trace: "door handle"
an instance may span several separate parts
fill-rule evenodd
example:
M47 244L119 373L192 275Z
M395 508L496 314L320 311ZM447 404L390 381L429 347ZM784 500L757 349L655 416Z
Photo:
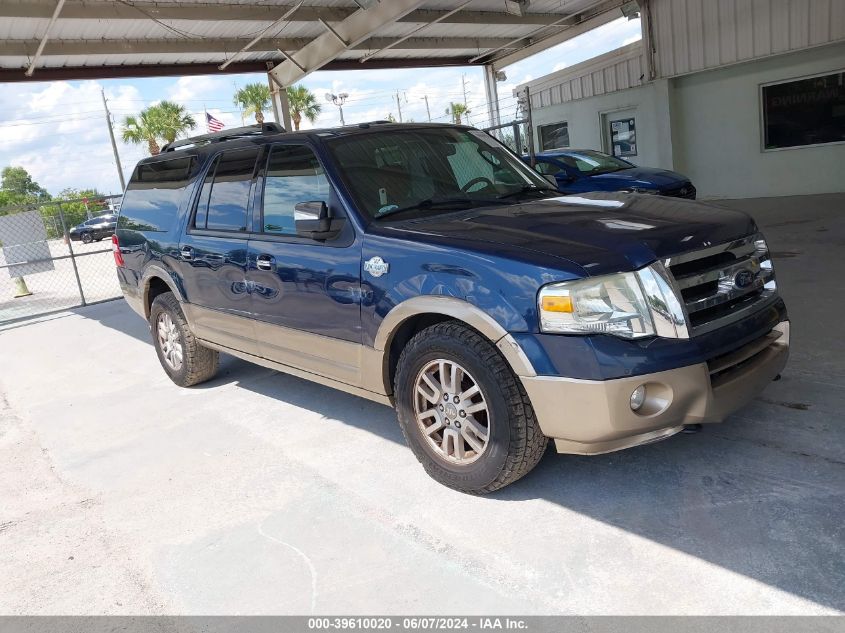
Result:
M264 270L271 270L274 264L274 257L266 254L262 254L257 257L256 261L256 265L257 269Z
M193 257L193 251L192 247L188 246L183 246L180 250L180 255L183 259L187 260L191 260Z

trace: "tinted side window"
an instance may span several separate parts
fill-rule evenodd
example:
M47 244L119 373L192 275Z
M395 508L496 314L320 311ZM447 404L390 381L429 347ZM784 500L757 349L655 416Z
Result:
M538 161L536 164L535 169L538 173L545 175L556 175L560 173L565 173L564 169L558 165L554 163L542 161Z
M199 197L193 227L206 229L208 207L211 189L214 176L220 157L218 156L213 161L206 174Z
M310 148L300 145L274 146L270 154L265 184L263 203L263 232L279 234L295 235L295 207L297 203L313 201L329 201L329 184L320 164Z
M171 227L178 211L195 163L194 157L182 157L138 165L133 174L122 202L121 213L118 224L119 228L149 232L167 232Z
M247 212L249 193L258 152L257 148L222 153L215 171L208 200L206 228L210 230L245 231L247 227Z

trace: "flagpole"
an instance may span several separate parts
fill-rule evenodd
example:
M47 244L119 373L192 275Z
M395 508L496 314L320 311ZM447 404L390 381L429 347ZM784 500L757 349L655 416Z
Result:
M206 126L207 133L210 133L209 126L208 115L206 105L204 102L204 111Z

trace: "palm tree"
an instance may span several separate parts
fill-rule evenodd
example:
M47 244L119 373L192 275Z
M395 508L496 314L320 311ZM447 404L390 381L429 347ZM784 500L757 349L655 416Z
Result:
M164 135L159 114L153 107L142 110L142 111L137 117L133 116L127 116L124 120L122 134L123 141L135 144L140 144L147 143L150 155L156 155L160 153L160 147L157 139Z
M237 91L234 97L234 104L242 109L245 115L254 114L257 123L262 124L264 120L263 110L267 109L270 105L271 96L269 87L261 83L252 83L246 85Z
M466 105L462 103L458 103L450 102L450 106L445 109L446 114L451 116L455 124L461 124L461 115L467 115L471 112Z
M300 85L294 85L286 89L292 121L296 130L300 130L300 122L304 116L309 122L314 123L322 109L322 105L317 100L314 94L304 86Z
M184 107L173 102L167 101L163 101L151 108L155 108L160 119L162 129L160 133L167 143L172 143L179 135L195 128L197 123L194 118L188 113Z

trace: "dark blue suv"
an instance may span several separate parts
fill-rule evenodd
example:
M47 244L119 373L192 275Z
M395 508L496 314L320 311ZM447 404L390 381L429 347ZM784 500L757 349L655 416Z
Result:
M563 197L517 156L486 134L466 126L376 123L289 133L267 124L179 141L138 164L125 193L114 244L119 279L128 303L149 322L161 366L176 384L188 387L214 376L220 351L396 407L407 442L429 473L443 484L471 493L491 492L527 474L539 461L550 437L560 453L598 454L663 439L692 424L719 421L759 393L785 367L790 327L779 295L767 244L748 215L695 202L649 195L600 193Z

